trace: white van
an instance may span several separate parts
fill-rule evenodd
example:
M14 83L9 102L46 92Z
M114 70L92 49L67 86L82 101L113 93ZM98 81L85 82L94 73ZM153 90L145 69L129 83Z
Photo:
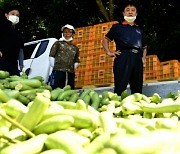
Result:
M29 78L32 78L36 76L41 76L44 78L44 82L47 83L48 81L49 75L50 75L52 71L52 67L50 65L49 60L49 56L50 50L55 41L57 41L57 39L55 38L48 38L46 39L38 40L25 43L24 46L24 66L23 71L26 72Z

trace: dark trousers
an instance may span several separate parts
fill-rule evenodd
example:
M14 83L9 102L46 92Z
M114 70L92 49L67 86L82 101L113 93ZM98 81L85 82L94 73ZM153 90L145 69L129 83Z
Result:
M129 52L124 52L115 58L114 63L113 72L114 70L114 83L115 87L114 92L118 94L119 95L121 95L122 92L127 89L127 85L129 84L130 86L131 94L136 93L142 93L143 77L143 68L142 57L135 53Z
M11 63L11 62L4 59L0 59L0 70L7 71L8 71L10 75L18 75L19 77L20 74L20 70L18 68L18 64L16 63Z
M53 69L52 75L50 80L50 84L53 90L54 89L58 87L63 88L64 88L66 84L66 79L67 81L67 85L70 85L72 90L73 89L74 89L75 73L67 72L60 71L54 70Z

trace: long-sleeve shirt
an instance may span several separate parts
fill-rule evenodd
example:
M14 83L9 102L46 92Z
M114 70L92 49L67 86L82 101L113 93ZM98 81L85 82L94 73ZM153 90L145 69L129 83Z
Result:
M79 48L76 46L72 44L65 41L56 41L52 47L50 52L50 56L55 58L55 61L54 68L52 69L66 72L74 72L74 63L78 62L78 64L80 60L79 59Z
M19 52L23 47L23 42L21 37L18 31L13 27L12 28L12 23L6 19L1 19L0 26L0 51L2 52L3 56L1 58L12 63L12 64L17 65L17 61L19 57Z

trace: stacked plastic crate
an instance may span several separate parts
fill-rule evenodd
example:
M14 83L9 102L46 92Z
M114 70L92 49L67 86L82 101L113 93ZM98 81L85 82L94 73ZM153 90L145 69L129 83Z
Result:
M170 61L161 62L160 64L160 68L159 79L160 81L167 80L175 80L180 78L180 62L177 60L168 60Z
M91 86L91 87L104 86L108 86L114 84L113 67L113 63L114 59L106 54L102 46L102 41L105 35L109 30L112 26L114 24L119 22L116 21L112 21L114 22L109 22L86 27L76 28L76 33L73 41L75 45L79 46L80 52L80 64L78 68L75 72L76 77L75 78L75 87L78 88L86 87ZM157 56L158 55L148 55L146 57L144 69L144 82L152 82L164 80L171 80L175 79L180 78L180 65L179 61L175 60L168 61L164 62L160 62ZM109 46L111 50L111 51L115 51L115 44L114 42L110 42Z
M144 70L144 82L149 82L162 81L173 80L180 79L180 62L177 60L172 60L161 62L159 60L157 56L158 55L147 55L146 58Z
M147 55L145 60L144 73L144 82L153 82L158 80L159 79L160 63L159 59L158 59L157 55Z
M86 27L78 28L77 27L76 32L73 43L78 46L80 50L80 64L78 68L75 72L76 76L75 81L75 86L76 88L80 88L88 86L107 86L113 84L114 80L112 69L113 63L113 58L109 57L105 52L102 46L102 41L105 35L109 30L112 26L114 24L118 22L116 21L112 21L114 22L109 22ZM110 42L110 47L111 51L115 51L115 44L114 42Z
M91 64L90 54L92 41L94 31L93 30L93 26L90 26L86 27L76 28L76 33L73 42L75 45L79 47L80 53L80 63L78 68L75 72L75 87L77 88L81 88L86 85L90 85L91 83L90 76L90 62Z

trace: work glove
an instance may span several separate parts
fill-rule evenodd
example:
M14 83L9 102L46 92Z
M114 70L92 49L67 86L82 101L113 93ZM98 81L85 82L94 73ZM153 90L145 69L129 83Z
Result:
M54 67L55 59L54 57L49 57L50 66L53 67Z
M80 63L75 62L77 63L74 63L74 69L77 69L79 64Z

